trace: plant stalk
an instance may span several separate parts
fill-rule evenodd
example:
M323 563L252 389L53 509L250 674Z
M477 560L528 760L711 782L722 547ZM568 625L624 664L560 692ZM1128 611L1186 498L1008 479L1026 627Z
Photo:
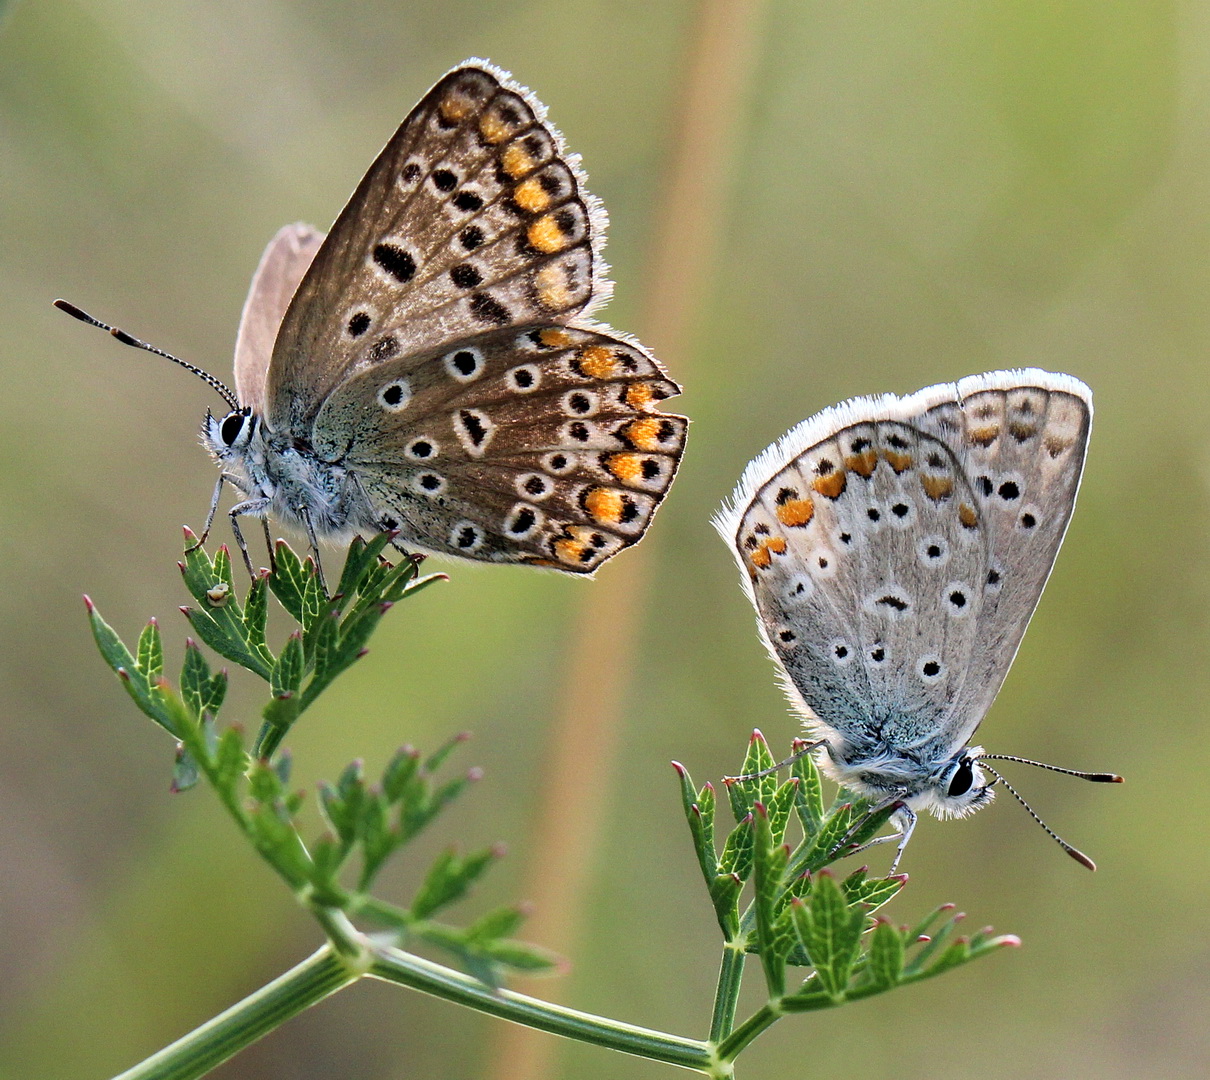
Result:
M355 981L362 973L345 965L329 944L325 945L307 959L188 1034L118 1076L114 1080L195 1080L278 1027L287 1020Z
M374 947L375 958L368 972L370 976L409 987L528 1027L645 1058L710 1074L714 1064L710 1046L703 1042L640 1027L572 1009L504 989L492 989L476 979L422 958L390 947Z

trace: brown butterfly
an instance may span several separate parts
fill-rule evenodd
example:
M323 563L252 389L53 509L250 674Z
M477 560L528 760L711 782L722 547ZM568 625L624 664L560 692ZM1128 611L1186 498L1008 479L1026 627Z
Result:
M489 63L471 59L442 78L415 107L367 172L327 237L303 224L282 228L263 254L241 318L235 354L235 394L202 373L227 399L232 411L205 419L202 439L222 469L207 524L212 522L224 482L243 495L229 516L247 562L238 518L271 516L305 531L318 557L318 540L343 541L358 533L394 530L404 548L489 562L526 563L585 575L643 536L673 479L684 447L687 421L660 408L679 388L640 344L590 319L611 292L602 257L606 216L537 98Z

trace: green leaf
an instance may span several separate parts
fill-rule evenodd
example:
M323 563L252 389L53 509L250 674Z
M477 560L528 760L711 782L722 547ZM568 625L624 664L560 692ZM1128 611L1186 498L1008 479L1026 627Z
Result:
M779 844L783 841L788 821L797 797L796 789L799 783L798 779L793 777L777 788L766 806L773 842Z
M162 641L157 621L152 618L144 628L140 635L137 648L137 668L152 685L158 682L163 673L164 659Z
M733 815L737 822L745 819L752 809L753 803L759 800L767 805L774 797L778 784L777 775L771 772L764 776L755 775L773 769L776 763L760 730L755 728L750 739L741 774L737 777L727 777L725 781Z
M791 774L799 779L799 785L795 792L795 808L805 835L809 839L817 833L823 821L824 813L821 777L811 753L806 753L796 758L791 768ZM800 740L795 740L791 753L797 753L801 749Z
M865 920L860 910L851 909L846 902L843 892L829 873L822 871L816 877L808 901L794 900L790 909L799 939L815 969L816 981L835 1002L842 1000L857 956Z
M199 768L195 759L183 745L178 743L177 752L175 757L171 790L176 793L187 791L196 785L200 778Z
M495 848L488 848L461 858L452 850L446 850L434 863L416 895L410 907L416 918L427 918L437 911L461 898L473 883L499 854Z
M213 784L220 791L233 797L248 767L248 759L243 743L242 733L237 727L229 727L218 736L217 745L211 757L213 765Z
M258 652L269 655L265 637L268 605L267 599L269 590L267 573L262 571L253 582L248 594L242 617L245 639Z
M904 969L905 944L902 933L886 920L879 919L873 933L868 953L868 959L862 979L875 991L884 991L898 984Z
M713 833L715 800L713 788L708 782L700 792L695 791L692 779L686 769L677 762L673 762L680 784L683 808L690 830L696 855L703 877L709 888L718 873L718 858L715 850Z
M719 873L725 875L733 874L742 881L746 881L751 873L752 865L752 833L749 817L741 821L729 834L724 842L723 850L718 861Z
M269 588L282 606L296 622L302 624L304 611L303 594L305 583L305 575L302 564L293 550L284 541L278 540L274 549L274 568L268 580Z
M270 689L275 698L284 699L295 696L299 692L304 675L305 661L300 633L296 632L290 635L275 664L270 677Z
M753 812L753 852L755 897L754 902L755 945L760 957L770 998L779 998L785 993L785 957L794 943L792 937L779 930L777 913L789 851L775 841L767 813L762 804L756 803Z
M405 793L416 781L420 760L420 753L410 746L406 746L399 749L388 764L384 772L382 783L383 792L389 803L397 803L403 798Z

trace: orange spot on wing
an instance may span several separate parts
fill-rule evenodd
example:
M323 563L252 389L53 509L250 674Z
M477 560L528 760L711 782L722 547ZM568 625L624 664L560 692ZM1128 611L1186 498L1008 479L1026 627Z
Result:
M900 474L912 466L912 458L909 454L896 452L891 450L883 450L883 458L889 463L896 474Z
M1023 442L1037 434L1038 429L1036 425L1017 421L1009 423L1009 430L1013 438L1019 442Z
M660 436L663 432L663 422L656 418L645 418L632 421L619 431L635 448L644 451L651 452L660 449L662 441Z
M815 511L814 503L811 499L791 499L776 507L776 516L781 523L789 527L805 527L813 518Z
M847 469L856 472L864 478L870 478L877 464L877 456L874 450L870 449L845 458L845 465Z
M993 424L976 428L972 428L969 433L969 437L971 442L983 447L989 446L1000 434L1000 428L998 424Z
M563 347L571 345L573 342L570 334L565 330L554 328L548 328L541 331L539 335L542 344L551 347Z
M847 484L846 473L842 470L836 470L826 475L817 477L811 484L815 491L831 499L836 499L845 491Z
M487 143L495 145L505 140L510 135L510 128L493 112L488 112L480 120L480 132Z
M637 411L649 412L654 409L658 401L650 384L642 383L634 383L627 388L625 396L627 404Z
M590 345L579 352L577 360L578 366L583 374L593 379L606 379L617 373L618 365L612 350L607 347L599 345Z
M455 94L444 99L439 107L442 116L448 121L455 123L459 122L470 112L472 104L466 97Z
M977 527L979 520L978 515L975 509L966 503L962 503L959 507L958 512L959 519L962 526L968 529L973 529Z
M610 524L615 524L620 521L625 507L625 501L622 493L612 489L601 487L597 487L590 490L583 498L583 504L586 510L593 519L599 523Z
M535 213L545 210L550 205L551 197L543 188L537 179L532 177L523 181L514 189L512 197L514 202L525 211Z
M759 569L767 569L771 564L773 554L781 555L785 553L787 546L783 537L771 537L762 541L755 550L749 554L749 561Z
M527 240L531 246L541 252L548 254L562 250L568 244L568 238L556 222L553 215L548 214L540 218L529 226L527 233Z
M501 156L501 164L505 172L511 177L515 179L533 170L537 163L521 143L517 142L506 147Z
M945 476L934 476L925 474L921 478L921 484L927 497L936 502L943 501L952 495L954 486L952 478Z

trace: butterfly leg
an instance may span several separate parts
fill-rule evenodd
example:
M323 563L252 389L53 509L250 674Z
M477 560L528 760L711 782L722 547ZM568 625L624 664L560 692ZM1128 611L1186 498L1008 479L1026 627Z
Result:
M723 782L731 782L746 781L761 778L775 773L782 768L792 764L821 746L825 745L826 740L822 739L807 743L803 743L787 758L773 766L755 773L736 776L723 776ZM801 740L795 740L796 743L801 743Z
M256 572L252 564L246 542L238 525L238 517L248 515L263 516L269 507L271 501L267 498L256 498L247 500L236 505L229 512L229 516L233 535L241 552L247 569L251 577L255 580Z
M325 596L328 596L317 539L309 509L304 505L298 508L298 514L305 527L312 555L314 559L320 586Z
M261 517L264 535L269 561L269 567L271 572L276 572L276 566L275 553L268 521L268 516L265 515Z
M895 815L896 823L900 828L900 839L889 870L890 875L894 873L902 856L904 850L911 836L918 819L916 813L907 806L902 806Z

